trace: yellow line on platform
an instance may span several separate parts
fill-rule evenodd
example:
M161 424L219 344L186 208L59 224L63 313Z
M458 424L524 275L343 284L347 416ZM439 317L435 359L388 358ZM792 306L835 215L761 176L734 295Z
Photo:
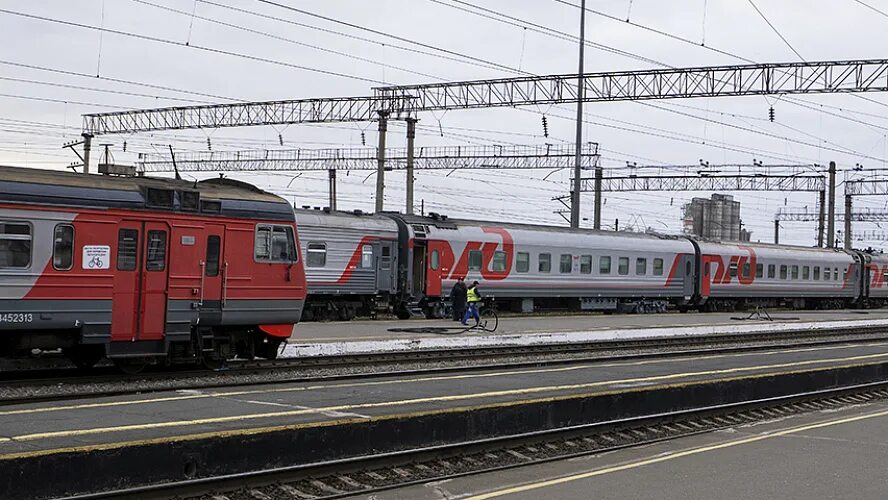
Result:
M123 425L82 429L71 429L7 436L6 440L17 442L57 438L170 428L188 427L200 425L221 424L254 420L342 412L433 403L442 403L489 398L524 396L546 392L574 391L618 385L661 382L685 378L731 374L785 368L794 368L840 362L852 362L881 360L888 359L888 353L884 353L827 360L816 360L684 373L642 377L618 380L513 389L376 402L348 404L315 408L304 408L293 410L257 413ZM604 394L633 392L637 390L650 390L655 386L638 386L640 387L614 389ZM767 372L756 376L780 376L805 370L797 370L793 372ZM687 381L684 385L713 382L718 379L707 379L702 381ZM838 368L836 365L808 371L818 371ZM578 397L575 393L566 397Z
M0 417L5 416L114 407L184 401L189 400L310 391L332 389L367 387L414 383L492 378L508 376L566 372L592 369L683 362L707 359L734 358L757 356L768 356L791 353L836 350L864 347L888 346L888 341L875 343L804 347L778 350L665 358L648 359L635 361L588 363L580 365L544 368L505 370L494 372L428 376L419 376L410 378L362 381L273 388L201 393L138 399L6 410L0 411ZM858 358L833 358L831 359L811 360L794 363L817 363L845 361ZM742 367L731 370L757 369L773 367L796 366L780 364L755 367ZM703 375L716 372L693 372L689 373L670 374L665 376L680 376ZM630 383L641 379L602 381L596 383ZM888 355L885 353L866 356L877 356Z
M541 398L488 403L458 407L452 407L384 415L278 425L273 426L231 429L191 434L77 446L0 454L0 461L38 457L59 454L121 449L123 448L192 441L203 439L220 439L255 435L283 431L292 431L341 425L349 425L387 421L483 410L495 410L517 406L556 402L574 399L585 399L613 395L649 391L658 391L695 386L790 375L864 366L859 364L849 364L806 370L797 370L781 372L772 372L719 379L711 379L671 384L666 384L596 392L564 395ZM36 439L40 434L2 438L1 442L13 442L21 440ZM112 432L118 428L88 429L93 433ZM375 405L379 406L390 405L392 402L363 405L350 405L354 407ZM44 436L58 433L43 433Z
M531 491L612 473L624 471L712 451L734 447L822 428L845 424L875 418L888 416L888 409L871 413L810 424L722 443L683 450L667 455L663 455L587 472L503 489L469 497L464 500L484 500ZM550 498L546 494L537 498Z

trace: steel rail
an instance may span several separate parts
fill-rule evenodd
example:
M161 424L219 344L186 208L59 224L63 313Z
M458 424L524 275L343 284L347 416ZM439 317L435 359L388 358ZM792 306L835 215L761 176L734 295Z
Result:
M650 358L681 357L776 349L844 344L863 341L888 341L888 328L881 326L855 327L832 330L796 330L762 333L744 333L689 337L542 344L525 346L488 346L484 347L320 356L236 362L226 371L193 370L168 372L152 372L135 375L109 373L98 376L70 377L73 369L60 372L60 376L35 379L8 380L2 383L6 389L16 387L26 394L0 398L0 406L8 405L113 396L187 389L208 389L247 385L259 386L273 384L330 382L363 378L397 377L575 363L613 361ZM298 370L325 370L348 369L346 374L299 375ZM398 365L427 364L431 362L452 364L442 366L398 369ZM278 373L296 369L297 374L277 378ZM242 377L267 374L263 380L246 380ZM115 384L112 388L102 389L99 384Z

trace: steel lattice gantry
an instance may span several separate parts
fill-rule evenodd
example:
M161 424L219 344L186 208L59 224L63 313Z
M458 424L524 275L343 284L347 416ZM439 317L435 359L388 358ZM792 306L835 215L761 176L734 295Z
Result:
M888 87L888 59L757 64L612 72L588 73L583 76L583 102L755 95L885 91ZM375 96L390 99L389 110L406 103L413 112L420 111L568 103L577 102L578 74L537 76L382 87L374 89Z
M844 239L846 248L850 248L852 239L852 220L857 220L849 216L852 212L852 200L853 196L859 196L888 195L888 180L882 179L861 179L857 180L845 180L845 209L844 226L845 230Z
M402 110L409 107L396 99L371 97L345 97L232 103L158 108L90 114L83 115L83 133L93 135L128 133L169 130L314 123L359 122L379 120L379 111L390 105Z
M334 149L259 150L182 153L175 155L175 165L170 155L145 155L137 162L140 169L146 172L173 172L175 167L180 171L306 171L329 170L377 170L377 148ZM466 146L429 147L417 148L414 155L414 168L421 170L482 169L534 169L567 168L573 165L575 147L571 144L550 145ZM387 148L386 153L386 169L398 170L407 168L408 152L406 148ZM597 154L597 144L589 143L580 151L584 167L594 167Z
M650 191L812 191L825 191L826 181L823 176L783 175L725 175L723 176L635 176L591 178L582 179L582 192L597 190L593 184L600 180L600 192Z
M874 210L863 210L865 211L850 212L850 217L845 213L839 213L835 214L836 217L845 221L845 230L847 234L850 230L850 222L888 222L888 211ZM796 211L789 211L781 210L776 213L774 218L775 226L775 240L779 242L779 223L784 221L803 222L819 221L821 216L821 212L811 212L806 210ZM845 243L849 245L849 241L846 236ZM860 240L859 237L854 239Z
M385 138L388 118L402 118L407 120L408 145L414 142L416 113L424 111L567 103L577 102L582 88L582 102L782 94L866 92L888 90L888 59L758 64L538 76L380 87L374 89L372 97L329 98L190 106L91 114L83 116L84 156L84 172L89 172L91 139L94 135L182 129L363 121L378 121L379 135L377 166L376 209L381 210L384 190Z
M604 177L602 169L597 167L594 178L582 178L581 191L586 192L591 191L595 192L595 212L600 215L602 192L656 191L661 192L694 191L802 191L819 193L818 236L818 247L823 245L827 181L823 175L692 175L654 176L636 176ZM812 165L754 165L757 167L770 169L783 168L799 169L810 167ZM775 220L775 243L779 243L779 221ZM718 165L713 168L737 167L737 165ZM684 168L699 168L699 166L685 166ZM829 169L834 173L834 164Z
M577 74L553 75L380 87L369 97L326 98L188 106L89 114L83 116L83 133L93 135L180 129L367 121L377 120L380 112L397 117L434 110L569 103L577 101ZM781 63L590 73L583 74L584 102L604 101L779 94L865 92L888 90L888 59Z

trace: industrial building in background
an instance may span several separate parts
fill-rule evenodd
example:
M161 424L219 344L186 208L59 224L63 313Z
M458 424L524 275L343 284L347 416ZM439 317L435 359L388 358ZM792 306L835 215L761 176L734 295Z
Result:
M740 202L734 201L732 195L713 194L711 199L701 198L693 198L689 204L684 205L683 225L685 233L706 239L726 241L750 241L751 233L742 228L742 222L740 218Z

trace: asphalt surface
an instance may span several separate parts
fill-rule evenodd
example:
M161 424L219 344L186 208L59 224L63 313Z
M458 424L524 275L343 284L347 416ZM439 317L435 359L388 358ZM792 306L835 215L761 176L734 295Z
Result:
M749 312L721 313L706 313L690 312L685 314L675 313L636 315L613 315L593 314L562 316L502 316L495 334L545 333L624 329L726 325L736 325L743 322L731 318L749 316ZM390 331L394 329L459 326L457 322L442 320L411 319L407 320L361 320L346 322L307 322L298 324L291 342L295 343L334 342L353 340L373 340L435 338L436 334ZM772 311L771 314L776 322L799 322L880 319L888 318L888 309L874 310L804 311Z
M888 361L888 342L881 342L675 358L668 358L451 373L435 375L417 375L311 384L283 384L198 391L177 391L86 400L0 407L0 460L26 456L37 456L80 447L92 448L138 446L146 440L170 440L263 432L282 425L295 429L335 424L342 425L395 416L410 416L420 412L442 412L460 407L460 411L565 396L575 396L749 376L883 362Z
M506 499L511 500L564 499L591 500L649 500L743 499L822 500L832 499L883 500L888 490L885 462L888 457L888 403L880 402L833 411L813 413L603 454L436 482L351 498L370 498L377 500L463 499L468 500Z

